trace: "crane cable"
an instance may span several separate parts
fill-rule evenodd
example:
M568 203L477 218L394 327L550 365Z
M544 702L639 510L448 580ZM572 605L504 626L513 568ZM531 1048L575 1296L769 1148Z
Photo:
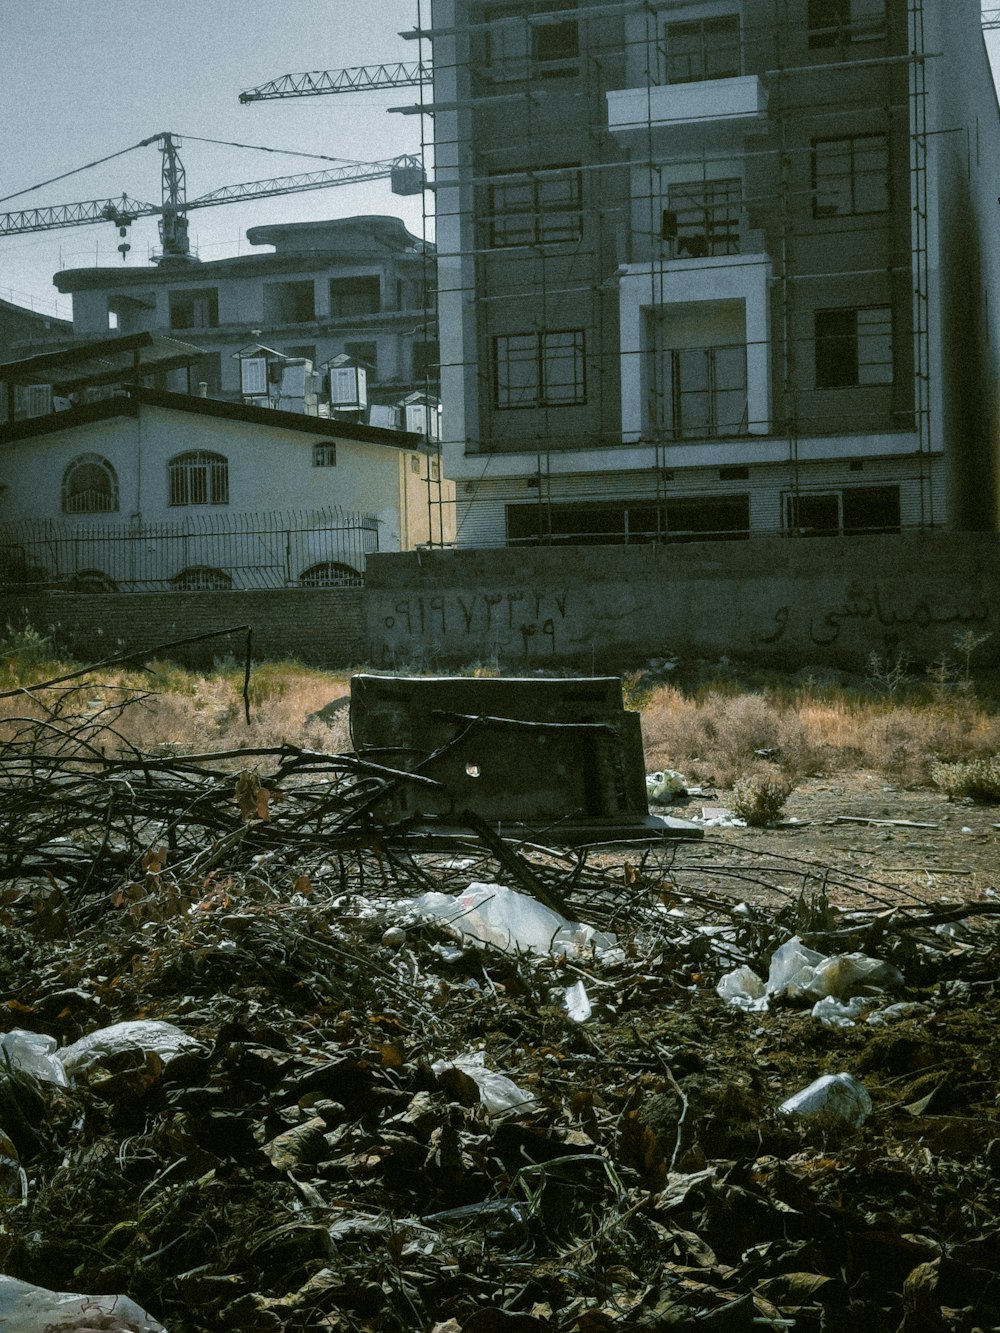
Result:
M292 156L297 156L349 165L363 165L356 160L323 154L229 141L192 135L181 134L176 137L195 141ZM147 146L152 140L147 139L111 154L6 196L0 197L1 204L115 159L137 148Z
M32 192L45 186L62 180L96 166L105 163L143 146L145 142L141 142L114 153L21 190L0 198L0 204Z

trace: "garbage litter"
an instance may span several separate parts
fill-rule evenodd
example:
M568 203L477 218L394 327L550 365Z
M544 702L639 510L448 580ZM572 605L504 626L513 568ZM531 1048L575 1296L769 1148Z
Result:
M165 1328L125 1295L105 1295L93 1296L53 1291L4 1275L0 1275L0 1333L98 1333L167 1333Z
M512 1080L485 1067L485 1060L482 1051L457 1057L453 1060L440 1060L432 1063L432 1071L438 1076L449 1067L457 1068L473 1080L478 1086L482 1105L491 1116L511 1111L532 1109L535 1101L534 1095L530 1092L520 1088Z
M806 1087L780 1104L779 1112L815 1122L827 1128L859 1127L872 1112L871 1098L862 1084L848 1072L820 1076Z
M136 1020L120 1022L95 1031L59 1051L58 1056L66 1072L72 1076L84 1075L91 1068L105 1060L129 1051L155 1054L166 1063L180 1054L197 1052L202 1049L199 1043L172 1024L157 1020Z
M64 1086L68 1085L66 1071L56 1054L57 1040L46 1034L35 1033L21 1029L14 1029L0 1037L0 1061L7 1063L12 1070L32 1075L43 1082Z
M459 933L509 952L524 950L541 954L580 953L594 949L599 953L613 946L616 939L579 922L572 922L528 896L499 884L474 882L458 897L438 892L428 892L411 901L409 908L419 916L440 920Z
M678 796L687 795L687 786L686 779L677 771L667 769L662 771L655 772L647 775L645 779L648 799L654 804L669 804Z
M780 996L814 1005L813 1014L830 1026L845 1026L860 1015L860 1006L836 1008L825 1001L849 1002L861 997L901 989L904 979L898 969L891 964L868 956L859 952L828 956L808 948L797 935L782 944L772 955L766 984L746 964L722 976L717 986L717 993L731 1006L750 1011L766 1009L770 997Z

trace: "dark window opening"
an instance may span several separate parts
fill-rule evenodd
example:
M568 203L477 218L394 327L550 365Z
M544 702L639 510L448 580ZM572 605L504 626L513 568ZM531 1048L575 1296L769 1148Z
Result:
M750 510L748 496L679 497L660 504L646 502L537 504L508 505L506 509L507 539L510 545L566 544L583 545L611 545L741 539L749 537Z
M232 588L232 577L225 571L214 567L199 565L186 568L173 577L171 581L173 589L180 591L209 591L228 590Z
M888 137L883 133L815 140L812 147L813 199L813 215L817 218L869 215L889 210L889 174Z
M440 375L440 349L438 341L419 341L413 343L412 352L412 372L414 381L421 382L426 380L433 384L438 382Z
M219 326L218 291L214 287L205 289L173 291L169 293L169 324L171 329L194 329L215 327Z
M814 313L815 345L815 380L817 388L857 387L892 384L894 377L891 309L887 307L863 307L846 309L818 310Z
M299 582L301 586L312 587L335 587L360 586L363 582L363 575L351 566L339 562L325 561L312 565L300 575Z
M264 285L263 317L266 322L279 324L298 323L314 320L316 316L315 309L315 287L313 281L293 281L280 283L272 283Z
M64 474L62 486L62 512L75 514L113 512L119 510L119 489L117 475L110 462L96 455L85 455L72 462Z
M566 77L575 73L579 56L579 30L575 18L533 25L531 35L531 54L536 73L543 77Z
M221 390L221 353L205 353L190 366L190 380L193 391L197 391L199 384L205 383L209 394L218 394Z
M314 467L334 467L337 463L337 446L335 441L316 443L313 447L313 457L312 461Z
M854 487L832 492L790 494L785 496L785 527L799 536L810 537L838 535L865 535L900 532L901 526L900 490L898 486Z
M330 313L332 318L341 318L378 313L381 309L381 293L380 280L377 275L336 278L330 280Z

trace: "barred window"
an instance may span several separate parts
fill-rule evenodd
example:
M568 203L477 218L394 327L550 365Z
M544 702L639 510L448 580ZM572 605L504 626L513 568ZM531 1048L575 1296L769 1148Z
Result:
M331 561L324 561L310 566L300 576L299 582L301 586L314 587L341 587L362 585L363 579L361 573L347 564Z
M313 467L334 467L337 463L337 446L335 441L313 444Z
M229 504L228 461L224 456L206 451L193 451L175 457L168 463L169 505Z
M201 565L190 566L179 572L171 581L173 589L181 591L209 591L228 590L232 588L232 578L226 571L213 567Z
M739 253L739 221L741 197L741 182L737 177L670 184L668 192L669 209L663 210L662 239L674 242L674 252L681 257L704 257Z
M119 490L118 481L114 468L106 459L94 454L88 454L71 461L64 474L62 485L62 509L64 513L101 513L117 511L119 507Z
M585 334L582 329L496 336L494 343L495 403L497 408L530 408L576 405L586 403L585 362Z
M888 139L884 133L816 140L813 144L813 214L818 218L873 214L887 211L889 207L889 172Z

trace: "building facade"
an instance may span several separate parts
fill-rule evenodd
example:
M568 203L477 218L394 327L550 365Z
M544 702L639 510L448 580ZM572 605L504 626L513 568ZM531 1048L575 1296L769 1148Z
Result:
M343 356L366 371L367 405L397 405L414 392L437 396L439 356L430 294L434 283L434 247L411 234L398 218L366 216L326 221L253 227L247 234L252 246L272 246L274 250L222 260L163 263L159 266L63 270L55 275L56 288L73 296L73 333L88 340L116 333L159 332L196 340L205 353L192 372L195 381L206 384L209 397L237 400L244 396L239 355L258 343L295 360L308 361L317 379L317 398L324 399L330 361ZM181 388L170 380L162 388Z
M853 534L936 528L996 530L1000 508L998 473L1000 247L996 243L1000 115L974 0L433 0L435 162L445 471L457 484L460 544L699 540L769 534Z

